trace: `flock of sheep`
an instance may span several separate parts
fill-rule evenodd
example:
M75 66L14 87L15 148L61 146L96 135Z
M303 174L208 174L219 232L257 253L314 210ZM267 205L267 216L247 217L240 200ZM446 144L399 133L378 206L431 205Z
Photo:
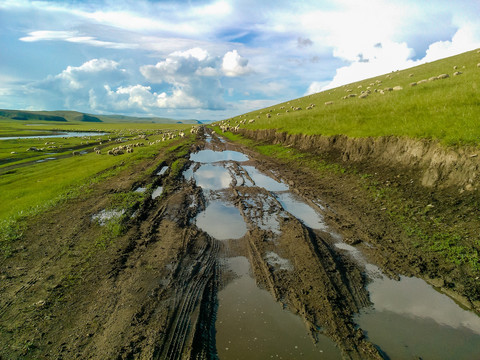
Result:
M342 100L346 100L350 98L359 98L364 99L374 92L383 95L389 92L399 91L403 90L403 87L399 85L392 87L387 87L381 88L382 81L378 79L369 84L364 90L360 90L364 87L361 85L356 86L360 91L360 94L354 93L352 88L349 88L349 85L344 85L345 91L347 94L341 97ZM237 132L242 124L247 124L246 115L240 115L240 120L236 118L233 118L221 121L219 125L222 132L230 131ZM450 74L444 73L429 78L410 83L409 86L413 87L425 83L449 78ZM289 109L281 105L280 110L287 113L291 111L299 111L303 108L291 105ZM269 119L275 114L276 110L276 108L266 110L265 116ZM458 70L458 66L453 66L453 76L458 76L462 75L462 72ZM307 111L313 109L316 105L313 103L306 107ZM324 103L326 106L333 105L335 101L331 100ZM261 110L256 117L259 118L264 113ZM256 120L255 119L251 119L247 122L252 123ZM386 75L386 79L391 79L391 75ZM276 115L279 116L283 114L277 111ZM415 74L409 74L408 77L413 77ZM480 68L480 63L478 63L476 67ZM479 49L476 53L480 53ZM290 105L289 101L286 105ZM462 67L464 70L465 66Z
M185 132L181 130L158 130L154 131L149 135L145 134L143 130L131 129L118 132L114 138L110 137L107 139L98 138L92 141L91 137L82 137L81 145L88 145L92 142L98 145L92 149L95 153L101 155L102 151L99 146L104 144L113 142L124 143L128 141L128 138L137 135L137 136L130 140L136 141L141 140L148 141L147 145L151 146L161 142L177 138L178 137L182 138L186 136ZM110 149L106 152L109 155L121 155L127 153L133 153L134 148L146 146L144 142L136 142L130 144L120 145ZM58 148L62 148L61 144L56 145L56 142L46 142L44 147L30 147L25 151L41 152ZM200 130L200 126L193 126L190 131L192 134L196 134ZM162 138L150 142L148 136L154 136L157 135L162 135ZM72 151L72 157L86 153L86 151ZM11 154L16 154L18 153L12 150Z

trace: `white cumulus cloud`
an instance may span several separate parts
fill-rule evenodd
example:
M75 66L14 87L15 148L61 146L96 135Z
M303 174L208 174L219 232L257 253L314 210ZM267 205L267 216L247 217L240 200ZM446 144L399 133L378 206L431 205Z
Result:
M250 73L252 70L248 66L248 59L244 58L238 54L237 50L233 50L226 53L223 58L222 65L222 69L225 75L232 77L244 75Z

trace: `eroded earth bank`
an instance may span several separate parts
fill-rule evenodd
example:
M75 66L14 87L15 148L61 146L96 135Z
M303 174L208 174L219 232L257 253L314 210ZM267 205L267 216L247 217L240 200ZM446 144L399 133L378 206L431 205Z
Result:
M241 146L232 144L208 130L193 142L179 143L175 153L163 154L95 187L82 198L67 203L32 220L12 256L1 261L0 304L0 353L2 358L89 359L265 359L269 358L352 359L474 358L480 347L480 320L475 313L464 309L420 279L401 276L388 263L403 265L394 256L402 253L376 245L381 227L375 214L352 211L352 202L333 192L332 188L353 191L346 183L329 187L310 172L284 166Z

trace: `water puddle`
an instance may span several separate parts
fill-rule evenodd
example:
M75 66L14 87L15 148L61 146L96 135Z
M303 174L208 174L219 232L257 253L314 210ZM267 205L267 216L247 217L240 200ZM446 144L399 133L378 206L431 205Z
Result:
M190 159L192 161L203 163L219 162L224 161L233 161L242 162L250 160L245 154L239 152L226 150L228 151L225 151L201 150L201 151L191 154Z
M354 247L344 243L335 243L336 247L349 253L357 262L365 267L366 274L372 281L367 288L373 305L363 310L355 316L355 321L366 333L369 340L379 346L391 359L410 359L414 358L433 359L473 359L478 356L480 347L480 318L472 312L463 309L447 296L437 291L423 280L401 276L399 282L384 276L378 267L368 263L361 252Z
M135 189L134 192L137 193L144 193L146 191L146 187L139 187Z
M152 199L154 199L160 196L163 192L163 186L160 186L158 187L153 191L151 197L152 195Z
M277 181L270 177L263 174L254 167L252 166L242 166L246 170L250 177L254 182L255 186L264 188L268 191L285 191L290 190L286 184Z
M161 176L166 173L167 170L168 172L169 167L167 166L163 166L159 172L158 171L156 175Z
M324 336L319 335L319 342L314 344L308 333L302 320L276 302L268 291L259 288L250 274L250 266L247 258L243 257L226 258L228 268L235 272L238 277L231 282L218 294L219 302L216 324L216 335L217 351L220 359L298 359L341 359L340 351L336 347L333 341Z
M310 206L303 201L300 197L295 195L292 193L276 193L275 195L277 199L285 210L294 216L301 221L307 226L313 229L326 230L328 229L326 225L323 220L322 216Z
M204 164L199 167L196 171L192 173L195 180L196 184L204 189L211 190L219 190L224 189L229 187L232 181L232 177L229 171L224 167L220 165Z
M280 270L291 271L294 269L293 266L288 259L281 258L279 255L273 252L267 252L265 258L265 259L270 266L271 266L276 270Z
M105 209L96 214L92 215L92 221L96 221L100 224L99 225L103 226L109 221L115 218L118 218L122 216L125 212L125 210L107 210Z
M197 216L195 221L197 226L206 232L211 236L219 240L234 239L242 238L247 231L246 225L238 209L221 201L213 201L208 205L206 209Z
M365 330L370 341L379 346L389 356L393 359L408 359L420 357L424 359L473 359L478 358L480 351L480 318L473 313L462 309L451 299L435 290L422 279L402 277L399 282L382 276L375 279L368 287L373 306L362 311L355 318L356 323Z

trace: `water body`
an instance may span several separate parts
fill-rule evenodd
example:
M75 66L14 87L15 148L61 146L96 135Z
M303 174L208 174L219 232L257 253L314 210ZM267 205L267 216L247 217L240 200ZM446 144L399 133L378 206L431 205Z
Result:
M212 201L207 207L207 208L196 217L196 225L213 237L219 240L236 239L243 237L247 231L246 225L239 211L236 207L229 205L222 201Z
M232 161L243 162L249 160L248 156L242 153L234 151L220 151L206 150L202 150L192 154L191 153L190 160L201 163L206 163L226 161Z
M285 210L294 216L307 226L313 229L327 230L327 227L324 222L322 216L306 203L298 196L292 193L287 192L285 193L277 193L276 195L277 199Z
M153 191L151 197L152 195L152 199L154 199L160 196L163 192L163 186L160 186L158 187Z
M283 308L281 304L276 302L268 291L259 288L250 274L250 265L248 259L244 257L234 257L226 259L227 268L235 272L237 278L231 282L218 294L219 302L216 325L216 331L217 351L220 359L311 359L341 359L340 351L330 339L321 335L317 344L312 341L301 318Z
M480 358L480 318L473 313L462 309L451 299L445 295L434 290L431 286L421 279L402 277L400 281L396 281L383 276L374 280L368 287L373 306L363 310L356 316L355 321L359 326L367 332L368 339L375 344L379 345L384 352L393 359L411 359L420 357L424 359L475 359Z
M27 136L4 137L0 137L0 140L4 140L27 139L40 139L59 138L63 138L68 137L66 138L75 137L82 137L101 136L106 135L109 133L101 132L60 132L62 133L56 132L52 132L52 135ZM42 131L43 133L49 131L45 130L47 131Z

